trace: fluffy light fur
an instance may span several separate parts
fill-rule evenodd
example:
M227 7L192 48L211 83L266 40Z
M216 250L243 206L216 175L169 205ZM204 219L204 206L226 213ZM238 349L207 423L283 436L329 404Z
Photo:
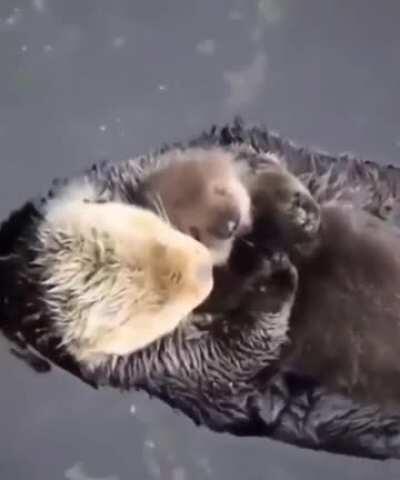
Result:
M212 287L212 260L208 250L199 242L173 228L152 212L141 208L114 202L96 204L79 201L72 195L50 203L45 218L38 231L39 245L35 265L40 269L45 289L45 299L54 320L54 325L64 345L80 361L90 364L103 360L104 355L124 355L140 349L173 330L185 316L206 298Z
M142 190L147 197L159 204L169 219L179 230L195 237L210 249L215 265L225 264L231 252L235 236L250 228L251 224L251 201L245 184L246 172L235 160L234 153L215 147L209 149L193 148L186 152L178 150L173 150L162 156L162 162L157 169L151 170L142 181Z

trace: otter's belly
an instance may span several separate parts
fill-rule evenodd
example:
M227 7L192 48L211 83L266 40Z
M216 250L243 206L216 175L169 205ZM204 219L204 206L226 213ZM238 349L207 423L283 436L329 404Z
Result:
M331 272L320 272L316 274L300 273L300 287L297 300L292 314L290 328L291 344L285 352L285 367L309 375L335 390L348 393L361 401L376 402L386 405L400 405L400 297L400 282L371 282L359 278L355 281L348 277L345 279Z

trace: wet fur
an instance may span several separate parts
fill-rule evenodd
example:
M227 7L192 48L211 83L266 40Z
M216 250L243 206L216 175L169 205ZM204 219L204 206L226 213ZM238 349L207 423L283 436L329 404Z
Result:
M368 213L334 201L323 206L321 231L317 243L312 251L295 256L295 265L299 268L300 287L291 320L292 347L286 352L286 363L289 369L306 373L332 389L347 394L360 401L367 403L377 403L386 407L399 407L400 400L400 231Z
M232 416L226 396L240 391L248 380L266 367L270 367L279 357L282 348L287 340L288 321L297 289L297 273L284 254L273 255L273 252L257 252L250 248L244 258L245 263L253 256L250 269L247 264L244 272L240 273L247 286L236 296L237 304L227 312L213 314L204 312L191 315L186 322L181 322L173 332L160 338L147 347L128 355L114 355L94 367L71 357L75 370L79 370L84 378L97 384L105 383L121 387L141 387L156 395L171 388L177 396L191 396L201 383L203 398L217 404L209 406L216 412L225 404L226 412L221 412L220 427L228 422L232 424L241 417L245 418L246 405ZM31 267L37 260L37 250L32 248L44 218L40 219L21 235L21 241L13 246L19 268L18 274L24 285L18 292L24 299L18 303L21 309L19 316L24 324L23 328L31 337L31 342L40 351L46 343L56 356L68 357L69 352L53 325L53 314L46 301L46 289L39 271ZM119 182L126 189L114 191L108 188L108 180L96 183L88 176L78 189L71 185L79 198L91 202L100 202L98 209L114 201L121 201L125 193L136 199L140 198L139 191L149 174L145 174L136 166L128 178L129 183ZM242 149L233 149L229 153L240 164ZM53 196L57 199L64 194L66 188L64 184ZM18 262L28 256L33 256L34 262ZM14 304L12 292L7 292L8 301ZM49 346L55 343L58 347L58 353ZM48 200L40 210L46 212ZM130 362L128 378L126 368L126 362ZM226 379L222 384L218 380L221 375ZM265 161L269 166L271 158L265 157ZM170 158L160 165L169 165ZM185 157L190 158L190 148ZM221 393L216 401L216 391ZM259 292L267 292L261 298ZM187 412L193 417L195 411Z
M341 392L367 404L374 403L393 408L400 405L400 385L398 381L400 368L400 230L384 221L377 210L361 208L357 202L351 203L333 186L331 200L320 198L321 207L296 185L297 179L292 179L280 166L258 173L252 185L251 196L254 206L253 231L244 239L258 250L281 248L288 253L299 274L299 288L290 322L290 341L282 355L282 368L292 372L299 372L317 380L335 392ZM241 288L234 278L229 278L225 273L223 282L226 293L233 286L237 291ZM288 201L295 191L298 202ZM303 212L296 210L296 204L304 206ZM353 187L352 194L357 197L360 192ZM215 294L217 301L227 297ZM379 335L369 334L379 328Z
M156 342L150 347L131 355L117 357L94 372L85 372L63 348L59 348L41 299L41 287L34 273L28 269L26 260L34 256L31 247L43 207L68 181L57 182L46 197L29 203L11 215L0 230L0 285L1 329L27 356L33 349L80 378L95 385L107 385L125 389L141 388L188 414L195 422L207 425L214 430L221 430L243 435L267 436L304 447L378 458L399 457L400 417L394 413L386 415L376 406L361 406L350 399L334 395L300 375L295 381L284 374L276 360L287 337L289 313L281 309L282 316L276 315L279 302L268 306L267 290L276 288L276 276L271 275L270 256L250 247L239 265L249 287L244 291L251 295L234 315L200 314L194 315L171 334ZM238 122L221 128L215 127L189 142L187 147L208 148L217 145L234 153L236 161L245 163L254 173L271 162L271 153L286 159L289 169L302 177L314 194L323 198L344 197L351 202L358 202L363 209L374 211L389 221L395 221L398 202L399 171L347 157L334 157L324 153L301 148L271 132L260 128L245 128ZM164 154L172 148L165 146L158 152L119 164L105 163L95 165L84 174L85 182L92 187L91 198L97 201L117 200L127 203L138 203L137 193L143 173L163 163ZM278 278L285 280L289 288L281 290L281 305L288 306L295 292L290 265L285 260ZM252 315L250 305L254 300L256 309ZM264 302L265 315L258 309ZM258 272L253 269L258 264L261 268ZM246 244L240 244L246 253ZM184 151L188 148L177 146Z
M212 264L226 263L236 233L250 226L250 198L239 176L231 154L217 148L206 152L193 148L187 156L176 152L169 153L163 167L142 178L138 194L174 227L170 226L147 208L131 206L114 201L94 202L95 192L90 184L74 183L63 190L46 207L44 220L38 227L36 257L33 263L38 272L44 290L43 298L54 323L55 334L61 338L60 343L83 365L89 369L113 355L125 355L143 348L175 329L184 318L208 296L212 286ZM190 234L194 225L200 239L210 250L175 229ZM218 235L228 222L234 222L234 229Z

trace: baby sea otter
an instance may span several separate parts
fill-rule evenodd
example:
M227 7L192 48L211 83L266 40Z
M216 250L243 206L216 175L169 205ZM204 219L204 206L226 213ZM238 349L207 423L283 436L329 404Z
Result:
M215 147L211 149L192 148L189 153L173 150L164 159L165 165L147 176L141 184L141 193L145 198L159 201L170 222L181 231L194 237L210 249L215 265L224 264L228 259L235 237L250 229L251 221L251 204L249 195L245 185L244 174L235 161L232 153Z

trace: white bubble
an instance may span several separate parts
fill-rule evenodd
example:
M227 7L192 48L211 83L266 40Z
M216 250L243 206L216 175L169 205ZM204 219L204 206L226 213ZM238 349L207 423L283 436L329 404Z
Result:
M234 21L239 21L243 19L243 15L240 11L236 10L233 10L229 12L228 16L229 20Z
M124 47L126 43L126 38L122 36L118 36L114 38L112 42L113 47L118 49Z
M46 0L32 0L32 5L33 7L36 11L41 13L45 11L45 6L46 8L45 1Z
M98 127L101 132L105 132L107 129L107 125L103 124Z
M197 44L196 47L197 52L203 55L211 56L215 53L216 47L215 41L212 39L205 39Z
M17 8L13 8L13 13L8 16L5 20L4 23L8 26L15 26L21 19L21 10Z

